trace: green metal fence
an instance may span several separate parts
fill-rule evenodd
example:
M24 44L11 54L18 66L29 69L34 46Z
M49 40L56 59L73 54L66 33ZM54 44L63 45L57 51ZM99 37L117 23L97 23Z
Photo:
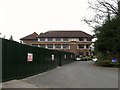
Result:
M2 41L0 37L0 84L2 81ZM2 87L1 84L0 87Z
M28 45L24 45L17 42L11 41L4 39L0 39L1 42L2 40L2 80L3 82L6 81L14 79L20 79L29 76L44 72L52 69L58 67L56 66L61 66L65 64L70 63L74 61L74 54L72 53L60 51L54 50L50 50L42 48L29 46ZM33 56L33 57L32 61L28 61L28 53L32 54Z

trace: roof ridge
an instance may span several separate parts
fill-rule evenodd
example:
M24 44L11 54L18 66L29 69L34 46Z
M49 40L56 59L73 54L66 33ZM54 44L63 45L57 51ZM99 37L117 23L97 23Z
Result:
M26 36L22 38L20 38L20 40L27 39L32 39L33 38L34 39L39 35L35 32L33 32L33 33Z
M39 37L91 37L93 36L85 32L80 30L75 30L77 31L73 30L50 30L38 36Z
M83 31L81 30L50 30L47 32L51 31L55 31L57 32L60 31L64 31L62 32L66 31L64 32L70 31L74 31L72 32L79 31Z

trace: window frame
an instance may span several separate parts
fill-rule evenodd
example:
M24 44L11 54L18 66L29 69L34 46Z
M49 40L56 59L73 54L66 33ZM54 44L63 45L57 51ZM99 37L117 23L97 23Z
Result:
M63 46L63 50L64 49L69 49L69 44L64 44L61 46ZM65 47L64 46L65 45L67 45ZM66 47L67 46L67 48Z
M53 41L53 38L47 38L47 41Z
M45 38L40 38L40 41L45 41Z
M61 41L61 38L55 38L55 41Z
M63 38L63 41L69 41L69 38Z
M57 49L61 49L61 44L55 44L55 48ZM56 47L56 45L60 45L60 47Z
M39 44L39 45L41 48L46 48L46 45L44 44ZM42 47L40 46L43 45ZM45 47L43 47L43 46L44 46Z
M47 48L49 48L49 49L53 49L53 44L47 44ZM48 45L51 45L51 46ZM52 47L51 46L52 46Z

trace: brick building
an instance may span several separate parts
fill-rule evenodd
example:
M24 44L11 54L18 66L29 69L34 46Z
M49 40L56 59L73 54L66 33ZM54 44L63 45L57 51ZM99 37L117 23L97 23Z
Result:
M61 51L73 52L78 55L90 55L90 49L89 47L92 43L92 36L82 31L47 31L49 32L42 33L39 35L38 35L35 33L32 34L20 39L24 44L28 44L34 46L45 48L50 49L63 50Z

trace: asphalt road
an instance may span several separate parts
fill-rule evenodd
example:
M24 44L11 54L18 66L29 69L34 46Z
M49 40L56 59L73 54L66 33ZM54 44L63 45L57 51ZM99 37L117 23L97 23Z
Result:
M70 64L65 65L61 67L54 69L44 73L40 74L27 78L20 80L19 84L23 82L23 86L25 86L25 82L29 87L31 84L31 88L33 84L34 89L35 87L40 88L118 88L118 69L116 68L109 68L99 67L92 65L92 62L88 61L87 62L81 61L77 61ZM7 85L9 86L8 82Z

